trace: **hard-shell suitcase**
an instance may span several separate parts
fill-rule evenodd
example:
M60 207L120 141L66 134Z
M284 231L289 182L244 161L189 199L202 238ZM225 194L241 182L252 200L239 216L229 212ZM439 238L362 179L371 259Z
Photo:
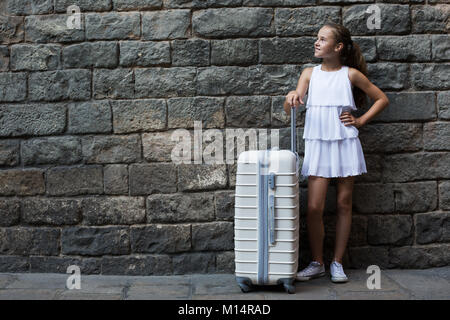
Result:
M243 292L248 292L256 285L283 285L287 293L295 293L295 287L294 282L298 266L299 244L299 195L298 188L299 166L299 157L296 151L295 119L296 111L294 106L291 110L291 150L280 150L276 149L243 151L238 158L235 197L235 239L235 272L236 280Z

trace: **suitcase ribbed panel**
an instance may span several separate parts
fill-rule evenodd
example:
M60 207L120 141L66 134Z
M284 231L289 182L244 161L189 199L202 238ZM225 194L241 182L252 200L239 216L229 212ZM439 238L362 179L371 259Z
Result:
M281 278L294 278L297 272L299 248L299 208L297 166L295 154L288 150L277 150L268 152L269 158L269 164L272 159L276 158L279 164L274 172L275 176L274 203L275 207L274 218L274 235L275 241L274 245L270 245L270 234L268 229L265 238L268 244L267 267L267 283L261 283L261 276L258 280L258 274L262 269L259 261L264 255L260 252L261 246L260 230L258 229L260 225L258 206L260 202L258 198L259 191L258 184L258 153L263 151L246 151L241 153L238 160L235 195L235 276L250 278L253 284L277 284L277 280Z

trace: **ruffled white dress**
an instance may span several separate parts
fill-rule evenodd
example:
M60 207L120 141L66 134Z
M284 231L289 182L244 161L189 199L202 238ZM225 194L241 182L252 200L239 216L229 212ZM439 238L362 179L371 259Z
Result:
M356 110L356 106L353 98L351 81L348 76L349 66L342 66L340 70L331 72L323 71L320 65L314 66L309 85L306 107L305 124L303 138L305 142L305 154L301 171L302 176L319 176L328 178L353 176L367 173L365 160L361 144L358 136L359 132L354 125L345 125L339 118L342 112Z

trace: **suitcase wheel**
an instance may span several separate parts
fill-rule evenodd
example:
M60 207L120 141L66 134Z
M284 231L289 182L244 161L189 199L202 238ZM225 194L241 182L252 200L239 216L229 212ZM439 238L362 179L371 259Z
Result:
M253 289L252 282L249 278L245 277L236 277L236 279L240 288L242 292L246 293L251 291Z
M250 292L252 289L252 287L246 284L240 283L239 285L242 292L245 293Z
M282 284L286 292L290 294L294 294L296 291L295 282L295 278L284 278L278 280L278 284Z
M283 285L286 292L290 294L294 294L296 291L295 285L289 284L285 284Z

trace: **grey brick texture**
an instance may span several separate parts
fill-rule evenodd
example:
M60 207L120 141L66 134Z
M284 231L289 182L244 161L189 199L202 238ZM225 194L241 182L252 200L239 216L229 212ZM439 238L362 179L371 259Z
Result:
M84 274L165 275L193 273L234 273L234 213L237 149L224 143L230 129L239 129L237 139L255 129L258 137L279 129L279 148L290 149L290 119L283 110L284 98L289 91L295 90L302 69L322 63L313 54L313 45L318 31L327 20L344 24L361 49L367 64L368 78L389 96L390 105L358 131L366 158L368 173L357 177L354 185L352 230L343 263L351 268L363 268L374 263L382 268L427 268L450 265L450 28L450 6L447 0L393 0L381 2L346 0L222 0L218 1L148 0L2 0L0 9L0 272L65 272L68 265L77 264ZM331 260L334 248L337 185L333 179L327 192L324 214L326 236L324 244L325 258ZM309 179L300 176L300 264L306 264L310 258L306 221ZM297 120L297 147L302 163L304 151L303 133L305 110L300 107ZM80 29L68 27L67 7L75 3L80 9ZM380 9L380 29L367 28L368 8L373 5ZM223 162L212 165L205 163L205 154L214 150L215 157L223 150ZM354 115L361 116L370 106L357 110ZM203 139L195 130L201 124ZM231 150L231 162L224 162Z

